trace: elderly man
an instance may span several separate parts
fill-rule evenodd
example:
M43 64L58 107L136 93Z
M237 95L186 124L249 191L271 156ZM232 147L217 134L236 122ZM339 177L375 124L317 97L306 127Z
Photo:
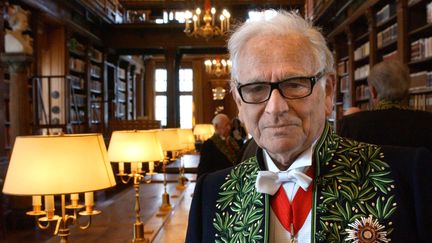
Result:
M415 147L425 147L432 151L432 112L413 110L408 107L410 80L409 70L407 66L395 60L381 62L373 67L368 78L368 82L372 106L370 110L360 112L343 117L340 122L338 134L342 136L364 142L383 145L393 145Z
M231 126L231 122L228 116L224 114L220 113L213 118L212 123L214 127L215 131L212 137L205 141L201 148L200 155L200 161L198 167L198 171L197 176L199 177L203 174L220 170L230 167L234 165L238 162L238 158L240 149L236 141L230 136Z
M341 242L345 241L360 242L419 242L428 240L432 220L432 183L425 175L430 169L432 156L426 149L412 150L407 148L381 147L344 139L333 132L326 120L332 110L334 79L333 59L322 35L319 31L297 14L280 11L270 18L247 22L238 28L229 41L228 46L233 63L232 76L233 95L239 110L239 116L258 145L256 155L233 168L203 176L197 183L191 208L186 242Z

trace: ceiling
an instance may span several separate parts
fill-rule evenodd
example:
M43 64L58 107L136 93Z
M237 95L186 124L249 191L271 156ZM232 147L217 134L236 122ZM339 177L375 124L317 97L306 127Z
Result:
M261 0L214 0L209 3L217 9L227 9L233 17L239 20L245 20L247 16L247 12L250 10L257 10L273 8L274 9L300 9L302 12L304 8L304 0L269 0L265 1ZM162 16L162 11L169 11L194 9L198 7L202 8L204 4L204 0L199 1L183 0L119 0L120 3L125 10L150 10L152 16L158 17Z

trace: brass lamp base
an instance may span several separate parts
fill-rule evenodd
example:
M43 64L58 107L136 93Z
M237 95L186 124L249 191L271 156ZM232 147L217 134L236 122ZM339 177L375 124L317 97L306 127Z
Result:
M170 203L170 195L166 192L165 191L162 195L162 204L159 209L161 211L168 211L172 209L172 207Z
M186 188L186 184L188 180L185 176L181 175L178 180L178 183L176 187L179 190L184 190Z
M133 242L148 242L148 240L144 238L144 224L141 222L138 222L134 223L134 229L133 233L134 237L132 241Z

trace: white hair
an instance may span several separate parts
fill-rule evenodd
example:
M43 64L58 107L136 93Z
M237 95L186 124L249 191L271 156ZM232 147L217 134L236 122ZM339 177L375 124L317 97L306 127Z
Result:
M220 113L218 114L212 119L212 123L215 127L219 125L224 121L230 121L229 117L226 114Z
M240 54L246 43L252 38L256 36L282 36L291 34L302 35L309 41L310 50L319 67L319 71L326 73L334 73L334 63L333 56L327 45L324 37L318 28L313 26L312 23L306 20L294 11L289 12L282 10L274 10L275 14L270 18L264 14L261 15L262 17L255 20L246 22L239 26L231 36L228 42L228 48L232 62L231 79L231 89L235 88L235 81L239 81L238 72L238 63ZM321 82L324 87L325 82Z

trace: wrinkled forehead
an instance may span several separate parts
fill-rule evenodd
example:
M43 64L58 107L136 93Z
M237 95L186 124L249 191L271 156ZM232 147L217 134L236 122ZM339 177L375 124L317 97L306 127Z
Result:
M270 73L279 72L287 72L281 75L313 74L318 71L318 62L312 52L310 42L307 38L300 34L289 34L285 35L274 35L256 36L248 40L242 49L239 53L237 67L239 77L245 76L247 74L252 74L254 71L262 73L263 69L268 71Z

